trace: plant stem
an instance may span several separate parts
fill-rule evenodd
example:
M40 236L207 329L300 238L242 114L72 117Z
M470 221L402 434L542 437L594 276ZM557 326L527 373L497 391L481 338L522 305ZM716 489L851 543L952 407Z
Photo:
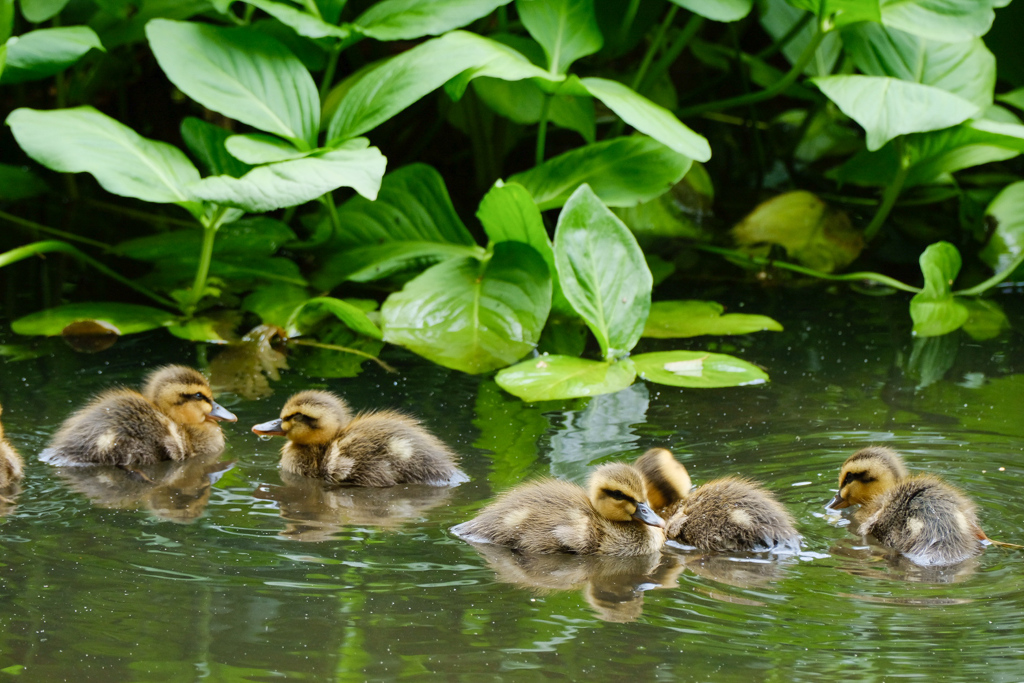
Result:
M539 166L544 160L545 153L546 135L550 105L553 96L545 93L539 122L535 155L535 166Z
M173 308L177 306L174 302L155 293L147 288L132 281L122 276L101 263L85 254L72 245L61 241L50 240L35 242L0 254L0 268L35 255L47 252L59 252L67 254L93 267L100 272L143 295L165 306Z
M47 226L0 211L0 219L6 220L14 224L31 230L53 235L71 241L75 241L106 250L110 250L110 245L93 239L79 236L75 234Z
M321 102L325 101L333 82L342 47L341 41L336 41L330 50L326 67L322 79L319 91Z
M1007 278L1024 263L1024 251L1022 251L1009 266L981 283L970 288L952 292L953 296L977 296L983 293L999 284Z
M888 184L883 192L882 201L871 221L865 229L864 234L865 241L870 242L878 232L894 206L909 172L910 164L905 152L904 138L900 136L895 139L894 144L899 162L899 168L892 182Z
M862 272L834 275L789 263L772 259L748 255L735 250L701 244L692 244L691 246L698 250L716 254L758 265L777 267L821 279L836 281L859 281L866 280L876 282L905 292L918 293L921 289L903 283L890 277L875 272Z
M701 27L704 21L702 16L695 14L690 17L680 33L665 51L640 85L640 92L645 92L664 75L678 58Z
M653 60L654 56L660 48L669 27L672 23L679 9L678 5L672 4L643 58L631 83L631 88L635 91L640 92L640 86Z
M187 317L191 318L199 302L203 297L209 273L216 234L226 211L226 207L219 207L210 218L202 220L204 233L199 261L190 296L183 306L183 312Z
M349 353L367 358L375 362L386 371L390 373L397 373L396 369L385 362L374 356L365 352L353 348L307 340L290 338L286 343Z
M329 192L320 197L321 202L327 210L332 228L331 233L325 238L325 242L340 233L342 228L336 206L332 194Z
M640 5L640 0L630 0L623 18L623 22L620 30L619 41L620 44L624 44L631 29Z
M697 105L678 111L677 115L682 118L706 112L746 105L772 98L781 93L793 83L800 76L815 54L817 49L827 33L827 31L819 29L791 69L778 81L766 89L732 98Z

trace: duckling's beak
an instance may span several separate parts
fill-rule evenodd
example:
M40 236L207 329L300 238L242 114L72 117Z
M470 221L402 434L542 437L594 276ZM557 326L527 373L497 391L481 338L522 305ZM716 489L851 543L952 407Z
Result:
M837 493L833 499L826 505L826 508L836 510L848 507L851 504L842 497L841 493Z
M272 436L276 435L281 436L286 435L282 425L283 420L279 418L274 420L255 425L252 428L252 432L259 435Z
M214 422L223 421L233 422L237 421L237 417L232 413L214 401L211 401L212 407L211 412L207 414L206 419L208 421Z
M638 502L635 511L632 516L632 518L652 526L664 528L665 524L664 520L653 511L648 504L642 502Z

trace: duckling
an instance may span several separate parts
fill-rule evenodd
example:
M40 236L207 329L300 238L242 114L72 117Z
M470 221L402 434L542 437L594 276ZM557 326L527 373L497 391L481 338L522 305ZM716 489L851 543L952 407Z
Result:
M685 468L668 449L656 448L648 451L636 461L635 465L643 474L647 483L648 495L659 514L667 519L666 534L669 539L707 551L778 551L795 552L799 550L800 537L795 528L793 518L769 491L756 482L743 478L730 476L708 482L691 493L691 480Z
M15 484L23 478L23 462L19 455L11 445L5 440L2 424L0 424L0 492L14 487ZM0 503L11 503L9 499L0 494ZM0 406L0 414L2 414L2 406Z
M55 465L112 465L124 467L168 460L180 461L193 456L220 453L224 447L224 436L217 421L235 421L236 417L214 401L207 381L201 373L189 367L173 365L158 369L149 375L141 393L125 388L112 389L99 394L87 405L68 418L40 456L40 460Z
M279 419L255 425L252 429L255 434L286 436L289 442L282 448L281 468L285 472L323 479L330 483L377 487L388 487L403 483L421 483L436 486L452 486L469 480L456 464L456 457L445 444L425 430L417 420L398 412L388 410L352 415L347 403L337 395L325 391L309 390L294 394L282 408Z
M499 544L527 553L555 553L600 554L627 557L658 552L665 540L664 522L649 506L643 475L628 464L609 463L600 466L589 477L587 490L573 483L547 478L526 483L504 492L475 518L452 528L452 532L470 542Z
M867 447L851 455L842 466L839 477L839 492L826 506L831 509L841 509L859 503L862 507L854 517L861 535L871 534L881 543L919 565L926 566L952 565L981 554L987 539L979 524L974 503L957 489L930 475L909 476L901 457L895 450L885 447Z

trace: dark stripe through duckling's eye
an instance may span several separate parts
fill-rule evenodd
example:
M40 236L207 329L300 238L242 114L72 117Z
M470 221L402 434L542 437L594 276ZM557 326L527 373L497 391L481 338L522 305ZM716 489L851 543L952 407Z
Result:
M846 486L853 481L859 481L863 483L870 483L876 481L876 478L868 475L867 471L863 471L859 472L849 472L845 475L841 484L841 488Z
M199 392L194 393L180 393L180 399L177 403L180 405L190 401L204 401L210 403L212 406L212 399Z
M607 489L602 489L602 493L607 496L616 500L621 500L630 502L635 504L636 500L630 496L622 492L617 490Z
M295 421L303 423L311 426L316 425L317 419L306 415L302 413L294 413L282 419L285 421Z

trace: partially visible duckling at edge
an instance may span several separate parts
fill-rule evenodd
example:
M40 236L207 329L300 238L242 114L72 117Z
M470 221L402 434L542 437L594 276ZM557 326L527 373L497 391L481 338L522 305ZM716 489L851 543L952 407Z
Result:
M5 439L2 425L0 425L0 503L13 502L1 494L6 489L12 488L14 484L23 478L23 461L11 445ZM2 414L2 406L0 406L0 414Z
M452 528L452 532L470 542L498 544L529 553L566 553L635 556L658 552L665 541L664 522L649 506L643 475L633 467L622 463L608 463L598 467L589 477L587 490L573 483L547 478L522 484L503 493L473 519Z
M122 388L105 391L67 419L40 456L41 461L60 466L93 465L127 466L154 463L166 460L180 461L193 456L217 454L224 449L224 436L217 421L235 421L236 417L214 401L207 379L196 370L188 367L173 365L157 369L148 376L141 394L133 390Z
M685 468L668 449L656 448L648 451L635 462L635 467L642 472L646 480L651 503L666 520L667 538L706 551L772 551L799 552L800 536L794 526L793 518L771 493L756 482L741 477L726 477L706 483L691 493L691 480Z
M387 487L403 483L419 483L437 486L452 486L469 480L457 466L457 458L444 443L426 431L417 420L398 412L387 410L359 414L353 417L347 403L336 395L326 391L308 390L293 395L282 408L279 419L255 425L252 429L255 434L286 436L289 442L282 448L281 468L286 472L323 479L332 484L349 484L362 486Z
M930 475L909 476L900 454L888 447L867 447L856 452L842 465L839 477L839 491L826 507L839 510L858 503L863 507L853 516L861 535L871 534L882 544L898 552L916 564L927 566L951 565L980 554L987 539L979 524L973 502L957 489Z

